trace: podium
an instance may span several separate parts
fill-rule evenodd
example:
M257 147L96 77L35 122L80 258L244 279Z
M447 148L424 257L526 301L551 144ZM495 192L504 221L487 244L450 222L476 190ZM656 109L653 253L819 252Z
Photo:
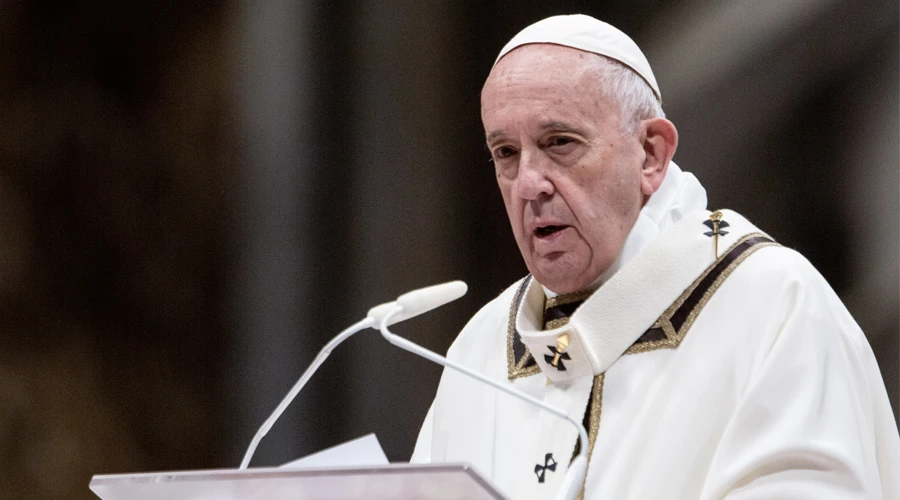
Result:
M102 500L348 500L352 499L385 500L417 499L430 500L508 500L470 466L465 464L392 464L378 467L308 468L304 469L264 468L241 470L231 469L108 475L95 475L90 482L90 489Z

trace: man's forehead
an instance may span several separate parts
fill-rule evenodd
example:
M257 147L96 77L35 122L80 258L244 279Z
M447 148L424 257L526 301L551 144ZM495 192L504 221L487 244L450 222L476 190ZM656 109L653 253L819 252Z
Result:
M548 91L556 91L568 89L577 90L577 84L589 69L596 66L600 56L567 47L550 44L531 44L517 48L495 66L489 74L482 90L482 105L493 97L495 93L517 85L525 85L542 87Z
M521 46L512 50L492 68L491 75L521 71L529 71L532 67L547 66L554 66L558 67L567 66L574 68L581 66L587 66L593 63L601 56L574 48L548 43L535 43Z
M594 91L597 84L596 79L599 73L595 70L602 61L601 56L570 48L549 44L532 44L518 48L497 64L488 77L482 90L481 99L482 111L499 106L504 106L512 101L539 98L547 104L547 115L539 117L542 122L553 122L565 117L551 115L553 110L568 103L585 99L597 99L601 95Z

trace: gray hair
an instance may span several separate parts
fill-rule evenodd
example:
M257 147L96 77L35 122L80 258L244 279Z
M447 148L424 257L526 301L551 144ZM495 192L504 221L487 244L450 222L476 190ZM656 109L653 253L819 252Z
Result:
M606 96L617 102L620 108L622 132L627 135L633 134L642 120L653 118L666 118L661 104L649 84L632 69L616 60L594 53L596 65L589 67L588 71L594 72L600 81L600 91Z

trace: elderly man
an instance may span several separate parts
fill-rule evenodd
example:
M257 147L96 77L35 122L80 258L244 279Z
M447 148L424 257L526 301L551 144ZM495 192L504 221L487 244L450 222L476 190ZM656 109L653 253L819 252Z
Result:
M449 350L449 357L581 419L589 434L589 465L580 496L591 499L900 498L900 438L873 354L862 332L820 274L800 254L783 247L732 210L706 211L706 193L697 180L671 162L678 143L677 129L662 113L659 88L644 56L633 42L617 29L587 16L557 16L525 28L502 51L482 91L482 119L499 186L514 235L530 273L476 313ZM512 499L553 498L578 447L576 430L555 416L456 373L446 370L420 434L412 461L470 462Z

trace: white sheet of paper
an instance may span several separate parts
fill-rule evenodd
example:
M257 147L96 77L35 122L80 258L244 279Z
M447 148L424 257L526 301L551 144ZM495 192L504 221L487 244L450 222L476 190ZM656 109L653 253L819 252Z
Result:
M388 465L389 462L374 432L361 437L306 456L282 465L283 468L330 467L368 466Z

